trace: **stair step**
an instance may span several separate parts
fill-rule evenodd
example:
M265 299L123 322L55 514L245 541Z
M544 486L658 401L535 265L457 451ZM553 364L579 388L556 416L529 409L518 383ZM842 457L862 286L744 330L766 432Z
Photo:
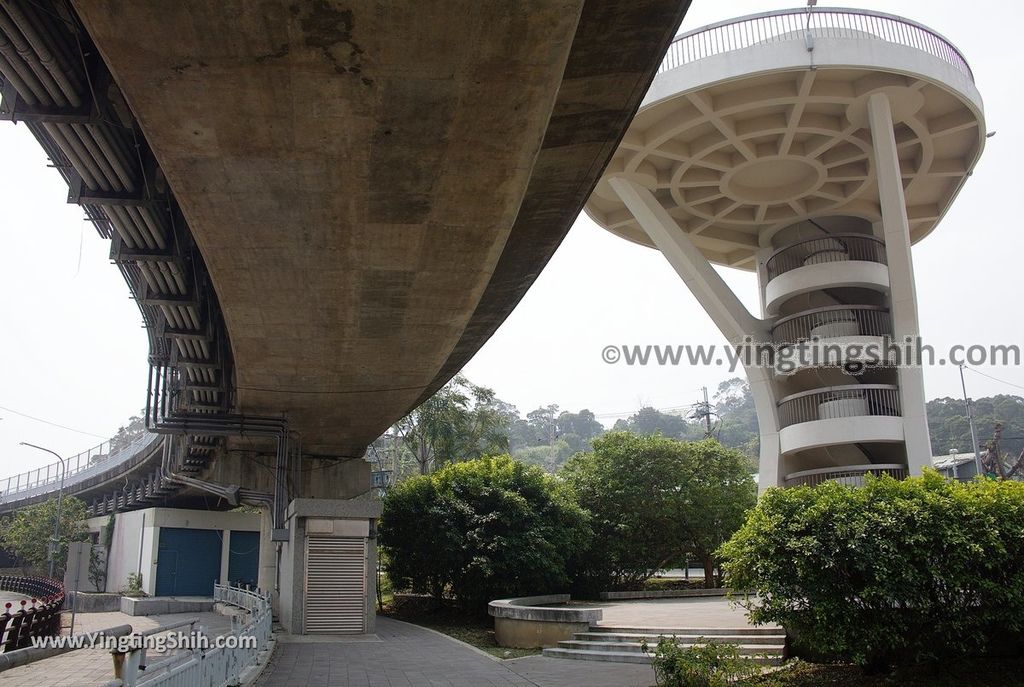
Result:
M722 635L711 635L694 631L688 634L682 634L678 632L664 634L592 632L575 633L572 637L576 640L589 641L638 643L642 640L647 640L649 644L655 644L662 637L674 637L682 643L687 643L691 644L700 639L722 643L745 644L785 644L785 634L781 633L769 635L742 635L738 634Z
M652 659L649 655L641 653L634 653L618 651L610 651L588 650L557 648L547 648L542 651L544 656L567 659L613 662L641 664L650 664ZM782 661L781 656L753 656L749 659L760 665L781 665Z
M558 648L612 652L635 653L643 653L641 643L588 641L580 640L566 640L558 642ZM751 655L764 654L781 656L785 648L784 644L736 644L741 655ZM686 647L699 646L706 643L693 641L691 642L679 642L679 646ZM649 644L649 650L653 651L655 645Z
M670 636L674 634L678 636L703 636L707 637L723 635L740 636L756 636L760 635L785 636L785 630L777 626L747 627L720 628L668 627L634 627L591 625L589 632L611 633L620 634L641 634Z

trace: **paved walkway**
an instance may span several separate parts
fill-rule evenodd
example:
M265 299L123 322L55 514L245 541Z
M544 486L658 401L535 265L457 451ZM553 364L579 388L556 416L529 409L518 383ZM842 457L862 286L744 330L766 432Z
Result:
M103 685L113 679L113 665L110 653L102 649L81 649L0 673L0 687L94 687ZM230 630L230 618L214 613L173 614L149 616L131 616L116 612L104 613L79 613L76 618L75 635L106 629L125 624L131 625L134 631L142 631L196 617L200 619L200 623L210 635L223 634ZM150 662L154 661L154 652L149 652Z
M653 669L643 665L574 661L536 656L500 661L452 639L429 630L383 617L377 617L377 634L355 638L322 638L284 637L277 647L274 656L257 683L257 687L293 687L300 684L315 687L649 687L655 683Z

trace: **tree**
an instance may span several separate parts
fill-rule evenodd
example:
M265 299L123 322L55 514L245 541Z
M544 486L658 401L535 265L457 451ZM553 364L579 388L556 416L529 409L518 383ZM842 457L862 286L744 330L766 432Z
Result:
M1015 459L1024 447L1024 398L1012 395L996 395L972 400L972 405L978 441L983 450L986 443L992 438L996 423L1004 425L1001 452ZM969 425L963 399L946 397L929 401L926 406L933 451L938 456L944 455L955 449L960 452L969 452L973 450Z
M594 440L593 452L575 455L560 472L581 505L591 513L592 543L573 563L578 590L588 594L612 588L634 587L662 568L691 551L713 568L713 551L739 527L748 508L753 506L756 489L742 456L712 440L688 443L660 436L640 436L627 432L612 432ZM714 575L708 574L707 583L713 585Z
M676 521L683 527L686 553L692 553L704 568L706 588L714 586L714 571L717 563L716 552L743 524L747 513L755 506L757 487L752 477L748 458L736 450L727 448L713 438L687 444L688 458L679 465L676 483L680 485L679 498L676 502Z
M403 445L416 460L420 474L426 474L443 463L464 460L491 453L508 451L507 413L503 403L498 400L493 390L473 384L460 374L450 381L411 413L397 423L393 429Z
M560 482L537 467L524 465L508 456L482 458L444 466L432 474L411 478L390 489L385 498L378 534L390 578L396 587L432 594L438 601L449 591L467 611L484 612L488 601L504 596L545 593L564 589L568 584L566 561L584 545L589 534L585 515Z
M853 661L873 670L902 659L975 651L1024 629L1024 503L1024 483L980 480L965 484L945 479L930 469L923 476L897 481L890 478L868 479L864 487L856 488L829 483L814 487L768 490L740 530L721 550L729 586L756 593L745 601L754 623L780 623L804 646L823 658Z
M696 440L704 437L704 426L690 422L680 415L665 413L651 407L644 407L626 420L618 420L614 426L613 431L625 431L647 436L659 434L665 437L682 440L687 439Z
M56 514L56 498L51 498L46 501L24 507L0 520L0 541L5 549L39 573L48 570L48 546L53 537L54 521ZM89 536L85 523L87 508L84 502L72 497L64 497L61 501L61 510L58 543L55 566L58 576L62 576L66 563L69 542L88 540Z

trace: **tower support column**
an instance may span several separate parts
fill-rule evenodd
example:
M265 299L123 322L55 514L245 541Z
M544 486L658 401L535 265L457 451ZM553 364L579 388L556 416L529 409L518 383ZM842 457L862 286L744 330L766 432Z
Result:
M895 341L901 342L909 338L916 342L920 336L918 312L915 289L909 225L890 101L884 92L871 94L867 102L868 118L871 133L890 285L890 307ZM927 419L922 360L904 361L898 372L901 408L904 421L905 442L909 469L912 474L920 474L925 466L930 466L932 454Z
M689 237L647 188L623 177L614 177L608 180L610 185L733 347L740 347L769 341L768 330L764 323L749 312ZM758 418L760 435L759 468L760 491L782 483L777 402L770 369L759 364L755 354L744 358L744 366Z

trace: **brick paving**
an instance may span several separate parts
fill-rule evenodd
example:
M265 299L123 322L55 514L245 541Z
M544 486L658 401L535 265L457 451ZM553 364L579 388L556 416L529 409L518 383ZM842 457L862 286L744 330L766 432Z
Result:
M377 635L358 638L281 638L271 661L257 682L256 687L293 687L300 684L315 687L648 687L654 683L654 672L649 666L611 663L595 663L534 656L504 661L500 661L450 638L416 626L381 617L377 619Z
M0 672L0 687L97 687L113 680L113 664L110 652L100 649L81 649L24 666ZM75 635L106 629L125 624L131 625L134 631L142 631L196 617L200 619L200 623L210 635L225 634L230 628L230 618L214 613L171 614L148 616L131 616L116 612L103 613L81 613L76 616ZM154 652L149 652L150 661L156 661ZM66 615L65 623L69 622L70 615Z

